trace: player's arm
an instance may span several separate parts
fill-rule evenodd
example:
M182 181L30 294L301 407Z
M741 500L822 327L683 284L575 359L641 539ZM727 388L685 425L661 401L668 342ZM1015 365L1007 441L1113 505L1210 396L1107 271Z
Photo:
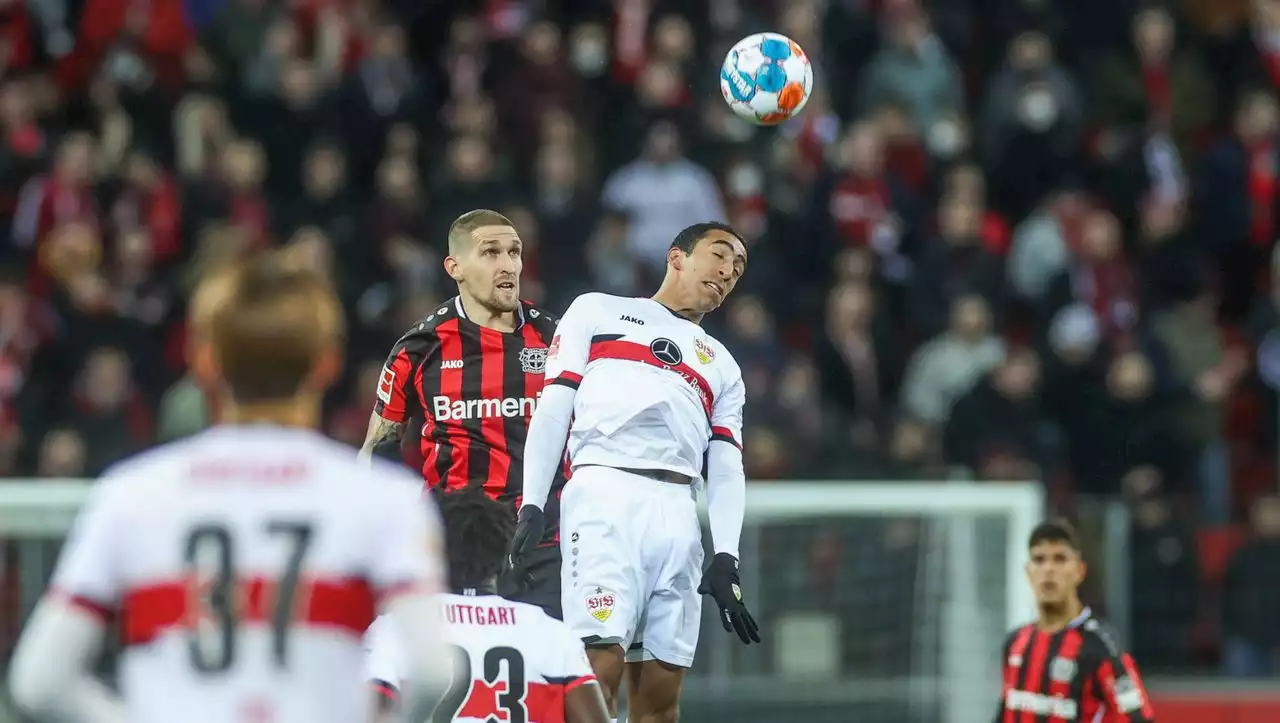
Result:
M76 721L80 723L125 723L124 706L118 696L90 673L103 647L107 627L115 613L120 594L120 575L115 554L124 524L113 484L107 479L99 482L68 536L50 586L50 590L38 604L19 641L10 665L9 689L17 709L34 718Z
M1093 673L1094 683L1107 711L1105 719L1108 723L1153 723L1155 718L1153 709L1136 665L1129 654L1119 649L1109 634L1098 635L1102 642L1103 654Z
M546 382L530 422L525 444L523 472L522 506L519 513L519 522L511 547L512 554L519 553L537 544L542 535L542 512L551 489L555 472L561 464L573 413L576 393L589 359L591 342L595 330L592 295L582 295L574 301L561 319L549 348L545 371Z
M419 404L414 379L430 345L429 339L415 329L400 339L391 351L380 375L376 391L374 409L370 417L365 439L359 453L361 459L369 459L380 449L397 448L403 437L414 407Z
M714 402L711 420L711 436L707 452L706 490L709 525L712 537L714 556L699 587L699 593L711 595L720 607L721 619L726 631L735 632L745 643L760 642L757 625L743 602L738 571L739 546L745 513L746 486L742 450L743 409L745 405L745 386L740 374Z
M370 523L380 536L372 547L368 576L376 589L385 635L397 641L394 657L394 680L386 682L404 686L400 694L406 709L420 715L412 720L425 720L447 686L450 670L439 662L447 659L437 598L445 588L445 566L439 521L430 500L421 494L420 483L399 466L374 459L369 484L386 485L387 494L381 495Z

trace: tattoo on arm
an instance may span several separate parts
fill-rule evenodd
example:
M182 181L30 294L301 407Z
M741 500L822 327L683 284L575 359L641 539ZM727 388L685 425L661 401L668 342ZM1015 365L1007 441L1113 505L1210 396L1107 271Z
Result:
M386 420L375 412L371 415L364 443L361 448L360 455L363 459L371 457L374 449L379 443L389 440L400 440L403 436L406 427L406 423L399 423Z

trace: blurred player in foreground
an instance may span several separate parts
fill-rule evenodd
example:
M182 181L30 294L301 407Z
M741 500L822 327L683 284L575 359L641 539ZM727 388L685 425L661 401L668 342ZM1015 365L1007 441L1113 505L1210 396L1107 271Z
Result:
M1113 632L1080 601L1078 590L1087 572L1074 529L1064 521L1048 521L1036 526L1029 539L1029 560L1025 568L1039 607L1039 619L1012 632L1003 647L1003 690L995 723L1102 721L1109 723L1151 723L1155 718L1137 669L1130 656L1119 648Z
M413 477L394 465L362 465L350 451L316 433L323 394L339 372L343 331L340 307L330 288L318 277L271 253L229 273L208 322L207 342L195 344L193 366L207 387L219 389L221 425L186 440L147 451L113 468L97 483L69 536L47 594L33 614L11 663L10 689L17 706L30 714L86 723L225 723L231 721L302 723L361 721L370 714L363 676L362 634L380 610L412 646L409 665L426 706L443 685L431 675L440 656L438 595L444 571L439 528ZM122 630L119 697L90 673L113 617Z
M432 720L441 721L523 721L527 723L607 723L606 706L579 639L563 624L533 605L505 600L495 593L496 578L505 561L505 553L515 525L515 515L510 506L490 499L478 486L436 495L446 532L449 575L455 594L442 596L446 619L445 638L454 648L454 680ZM369 653L369 674L385 717L399 695L403 641L379 619L370 630L366 643Z
M702 329L701 319L725 300L745 271L747 256L742 238L726 225L705 222L683 230L668 249L666 278L653 298L625 298L590 292L575 300L559 323L547 363L548 382L531 424L526 447L523 503L511 552L515 567L542 533L544 503L567 442L574 473L562 496L562 602L566 622L581 636L614 715L625 668L629 721L676 721L684 672L692 663L699 633L701 594L711 594L719 607L722 624L746 643L759 642L758 628L743 602L738 571L738 550L745 505L745 483L741 446L745 391L740 369L726 348ZM694 489L705 482L715 558L702 573L703 547Z
M458 295L444 303L397 340L383 368L362 454L366 456L398 443L408 433L419 454L423 479L429 488L457 489L473 485L515 509L521 492L524 448L529 421L543 386L547 349L555 329L555 318L519 298L522 242L510 219L496 212L479 208L459 216L450 227L445 269L457 283ZM554 482L548 513L550 524L519 575L504 575L499 589L505 596L540 606L553 617L560 618L560 557L557 538L558 496L565 477L561 472Z

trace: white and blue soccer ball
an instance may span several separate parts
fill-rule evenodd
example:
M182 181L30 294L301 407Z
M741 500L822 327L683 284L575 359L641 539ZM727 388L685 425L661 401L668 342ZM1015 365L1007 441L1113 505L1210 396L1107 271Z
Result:
M756 125L776 125L798 114L807 103L813 86L813 71L809 58L797 43L782 34L767 32L750 35L736 43L727 55L721 68L720 83L723 97L736 115Z

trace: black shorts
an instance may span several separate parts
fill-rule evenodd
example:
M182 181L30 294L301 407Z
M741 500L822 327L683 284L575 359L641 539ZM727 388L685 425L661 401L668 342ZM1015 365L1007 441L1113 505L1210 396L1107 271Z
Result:
M534 605L542 609L550 616L558 620L563 619L561 600L561 555L558 544L541 545L523 558L521 579L517 579L513 571L507 570L499 580L498 593L505 598Z

